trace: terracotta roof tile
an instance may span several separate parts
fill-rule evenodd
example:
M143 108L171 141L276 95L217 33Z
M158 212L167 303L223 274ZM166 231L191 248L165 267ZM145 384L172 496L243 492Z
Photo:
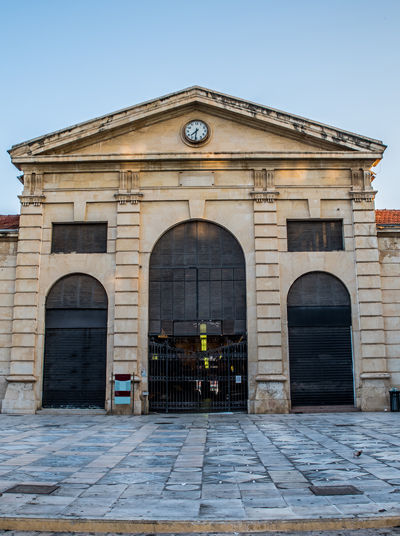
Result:
M18 215L0 215L0 230L7 229L18 229L19 227L19 220L20 216Z
M400 225L400 210L384 209L375 211L376 215L376 225Z

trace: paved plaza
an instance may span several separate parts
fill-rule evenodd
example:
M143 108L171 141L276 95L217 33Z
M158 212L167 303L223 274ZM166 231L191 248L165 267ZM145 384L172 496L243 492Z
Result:
M261 415L229 414L151 415L147 416L61 415L0 416L0 521L9 518L87 519L104 520L184 520L204 521L342 519L400 516L400 413L329 413L323 414ZM309 486L353 485L359 490L360 494L319 496L313 494ZM60 487L48 495L3 492L17 484L53 484ZM357 458L355 451L363 451Z

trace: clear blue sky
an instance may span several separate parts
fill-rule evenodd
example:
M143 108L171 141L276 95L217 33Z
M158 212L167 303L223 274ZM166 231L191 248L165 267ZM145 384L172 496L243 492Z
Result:
M0 95L1 109L0 150L0 214L19 212L17 170L11 164L6 150L16 143L192 85L200 85L381 140L389 146L379 166L375 186L379 191L376 202L378 208L400 208L400 105L400 0L154 0L0 0Z

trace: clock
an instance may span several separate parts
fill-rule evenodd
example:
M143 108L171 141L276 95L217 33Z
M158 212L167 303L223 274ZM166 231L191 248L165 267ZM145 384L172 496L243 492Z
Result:
M197 120L192 120L185 124L183 131L184 140L193 145L198 144L205 142L209 138L210 130L208 126L204 121L195 119Z

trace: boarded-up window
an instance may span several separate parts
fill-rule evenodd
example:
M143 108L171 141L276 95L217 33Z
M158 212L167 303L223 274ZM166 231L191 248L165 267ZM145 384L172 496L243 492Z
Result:
M52 237L52 253L105 253L107 250L107 223L54 223Z
M342 221L338 220L310 220L306 221L292 220L287 220L287 229L288 251L326 251L343 250L343 240Z

